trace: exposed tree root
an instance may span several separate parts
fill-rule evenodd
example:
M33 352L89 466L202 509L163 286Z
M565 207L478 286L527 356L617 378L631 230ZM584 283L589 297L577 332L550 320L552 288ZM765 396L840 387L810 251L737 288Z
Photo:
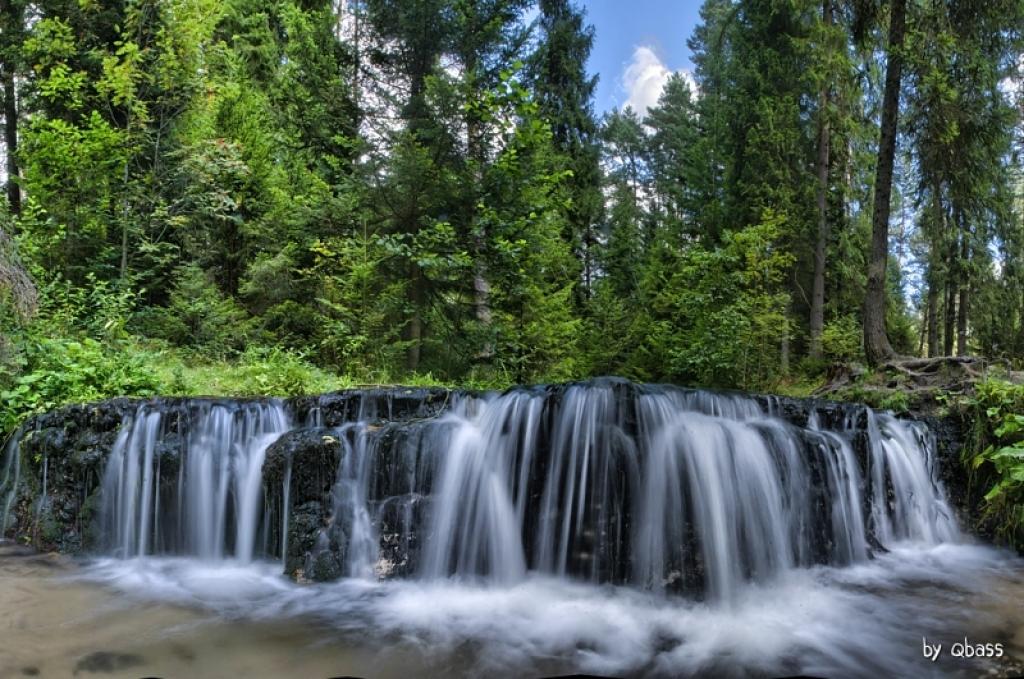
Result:
M1024 373L1011 371L1008 363L970 356L943 356L931 358L897 357L881 365L872 373L862 366L855 364L837 364L829 370L825 384L815 391L815 395L826 396L849 397L853 389L859 394L903 393L911 401L919 403L934 402L937 396L944 393L966 393L972 390L974 384L984 379L989 375L992 368L999 368L1000 376L1013 382L1024 383Z
M881 370L894 372L909 377L916 383L926 386L935 386L936 381L945 382L952 380L960 381L965 378L975 381L984 378L987 370L994 362L975 357L968 357L942 356L944 357L897 359L886 363L881 366Z

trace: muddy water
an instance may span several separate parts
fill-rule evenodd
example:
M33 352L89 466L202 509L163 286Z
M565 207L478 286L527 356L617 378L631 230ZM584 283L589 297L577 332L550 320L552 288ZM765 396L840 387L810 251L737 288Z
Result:
M234 619L201 608L126 596L103 586L80 579L83 571L72 560L56 555L38 555L14 546L0 546L0 677L77 677L134 678L146 676L204 678L251 677L255 678L359 676L408 677L410 669L424 667L420 659L363 647L353 638L340 643L315 624L294 621L249 621Z
M1024 564L1010 554L974 545L904 546L859 566L795 571L769 585L747 587L730 606L716 605L655 596L627 588L597 587L541 576L501 587L453 581L380 583L350 580L327 585L297 586L281 578L278 564L204 563L193 558L77 561L53 555L39 555L10 546L0 548L0 677L280 677L539 676L580 671L609 676L767 677L800 674L833 677L1003 677L1024 675ZM1001 644L1001 658L954 658L965 637L972 644ZM937 660L924 658L923 641L942 646Z

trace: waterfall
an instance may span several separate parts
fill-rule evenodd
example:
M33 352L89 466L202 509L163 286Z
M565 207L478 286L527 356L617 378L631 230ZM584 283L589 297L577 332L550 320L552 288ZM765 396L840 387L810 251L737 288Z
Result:
M291 506L290 501L290 496L292 467L290 459L286 465L286 469L283 481L282 490L282 519L280 537L281 535L281 545L280 552L283 563L284 557L287 553L287 537Z
M267 530L262 510L263 504L262 467L266 448L291 425L281 402L235 403L201 403L190 424L187 417L168 418L162 411L144 403L123 423L108 460L102 484L102 527L110 552L123 557L143 556L154 553L186 554L209 559L223 559L228 552L245 563L254 557L259 529ZM178 429L190 428L182 441ZM169 502L161 503L161 496L168 496Z
M474 400L443 417L452 429L438 452L434 507L427 530L431 537L420 572L425 577L478 577L506 583L534 571L589 580L632 583L645 588L702 591L714 599L731 600L743 582L768 580L792 568L823 564L845 565L868 558L872 543L884 546L907 540L931 544L956 539L957 529L934 470L934 443L924 426L864 408L851 408L848 420L829 430L813 410L804 428L775 417L776 405L745 397L659 387L628 388L616 383L572 385L558 394L521 390ZM866 418L867 449L857 453L857 418Z
M811 408L803 427L782 419L779 401L605 380L553 389L515 389L503 394L457 395L440 416L426 421L373 423L375 414L360 407L345 411L353 421L331 430L344 447L332 491L328 525L313 552L334 551L343 575L364 578L389 572L382 549L388 530L400 539L422 536L422 546L404 553L417 566L411 573L427 580L450 577L510 584L537 572L595 582L617 582L651 589L696 592L717 600L732 600L743 582L768 580L791 569L819 564L846 565L867 559L874 549L906 540L932 544L955 539L958 531L935 475L934 443L923 425L859 407L844 408L846 419L826 418ZM409 508L429 497L429 511L416 513ZM402 518L395 527L395 507Z
M367 447L373 445L373 441L367 435L367 424L361 422L340 427L336 434L345 447L331 494L334 520L333 527L341 530L341 538L348 542L345 574L352 577L373 577L378 555L378 536L370 516L366 498L372 461L375 456L368 453Z
M19 445L24 434L24 426L17 429L6 444L4 453L2 475L0 482L0 540L5 536L11 519L11 511L17 498L17 492L20 480L20 464Z
M536 573L594 583L615 583L730 602L747 582L767 582L790 570L824 564L844 567L905 541L933 544L957 540L959 532L936 475L935 442L925 425L859 406L830 406L604 379L554 387L516 388L503 393L356 391L304 402L191 400L143 402L124 416L101 475L100 551L125 558L161 554L220 560L281 559L290 573L313 577L463 579L492 583L516 583ZM5 458L0 487L4 525L14 502L20 471L15 437Z
M508 581L522 578L527 570L521 535L521 521L524 498L513 498L513 465L508 456L520 448L518 435L523 427L531 432L539 399L528 394L511 394L504 410L463 402L445 419L453 426L439 477L432 539L427 549L423 570L431 578L453 573L470 574L486 572L497 579ZM524 454L529 457L530 436L522 439ZM508 444L511 436L516 443Z

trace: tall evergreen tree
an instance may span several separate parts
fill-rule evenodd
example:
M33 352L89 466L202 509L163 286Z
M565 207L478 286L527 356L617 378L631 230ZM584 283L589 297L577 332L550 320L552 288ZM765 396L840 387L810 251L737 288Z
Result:
M598 240L597 231L603 207L599 161L598 128L592 105L598 76L587 74L587 62L594 43L594 28L585 24L585 13L567 0L541 0L539 4L539 44L529 60L530 78L541 116L551 125L555 147L565 158L566 166L571 172L569 196L570 201L565 210L568 229L565 237L572 245L581 264L582 285L578 288L584 297L590 294L596 277Z
M657 206L663 227L676 239L701 239L702 229L698 219L700 198L697 192L701 176L702 159L698 155L700 134L695 102L689 84L680 74L673 74L668 80L657 106L649 111L645 123L651 130L651 169L654 179Z
M825 65L818 77L817 144L817 155L815 169L817 181L816 193L817 231L813 256L814 266L810 310L808 356L816 361L822 357L822 334L824 329L826 257L830 232L830 217L828 207L831 147L831 136L830 105L832 84L830 55L836 51L833 41L833 9L831 0L822 0L820 33L822 38L819 49Z

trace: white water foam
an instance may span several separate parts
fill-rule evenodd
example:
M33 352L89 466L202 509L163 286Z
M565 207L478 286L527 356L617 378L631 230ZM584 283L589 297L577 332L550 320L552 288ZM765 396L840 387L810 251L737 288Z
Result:
M528 673L547 661L565 669L605 675L724 676L807 674L829 676L971 676L980 670L977 661L930 663L921 657L921 637L952 643L966 635L995 634L1008 623L986 607L997 603L989 592L1006 585L1024 592L1024 566L1005 552L973 545L903 543L884 556L845 568L825 567L791 571L770 585L749 584L740 588L730 605L700 603L624 587L598 586L535 574L515 584L474 585L451 580L374 582L358 579L299 587L279 575L276 563L205 562L185 558L105 559L91 563L83 576L137 599L207 608L232 619L315 621L309 642L344 643L345 639L372 639L418 651L434 659L471 653L473 671L492 675ZM1024 625L1024 611L1018 611L1017 625Z

